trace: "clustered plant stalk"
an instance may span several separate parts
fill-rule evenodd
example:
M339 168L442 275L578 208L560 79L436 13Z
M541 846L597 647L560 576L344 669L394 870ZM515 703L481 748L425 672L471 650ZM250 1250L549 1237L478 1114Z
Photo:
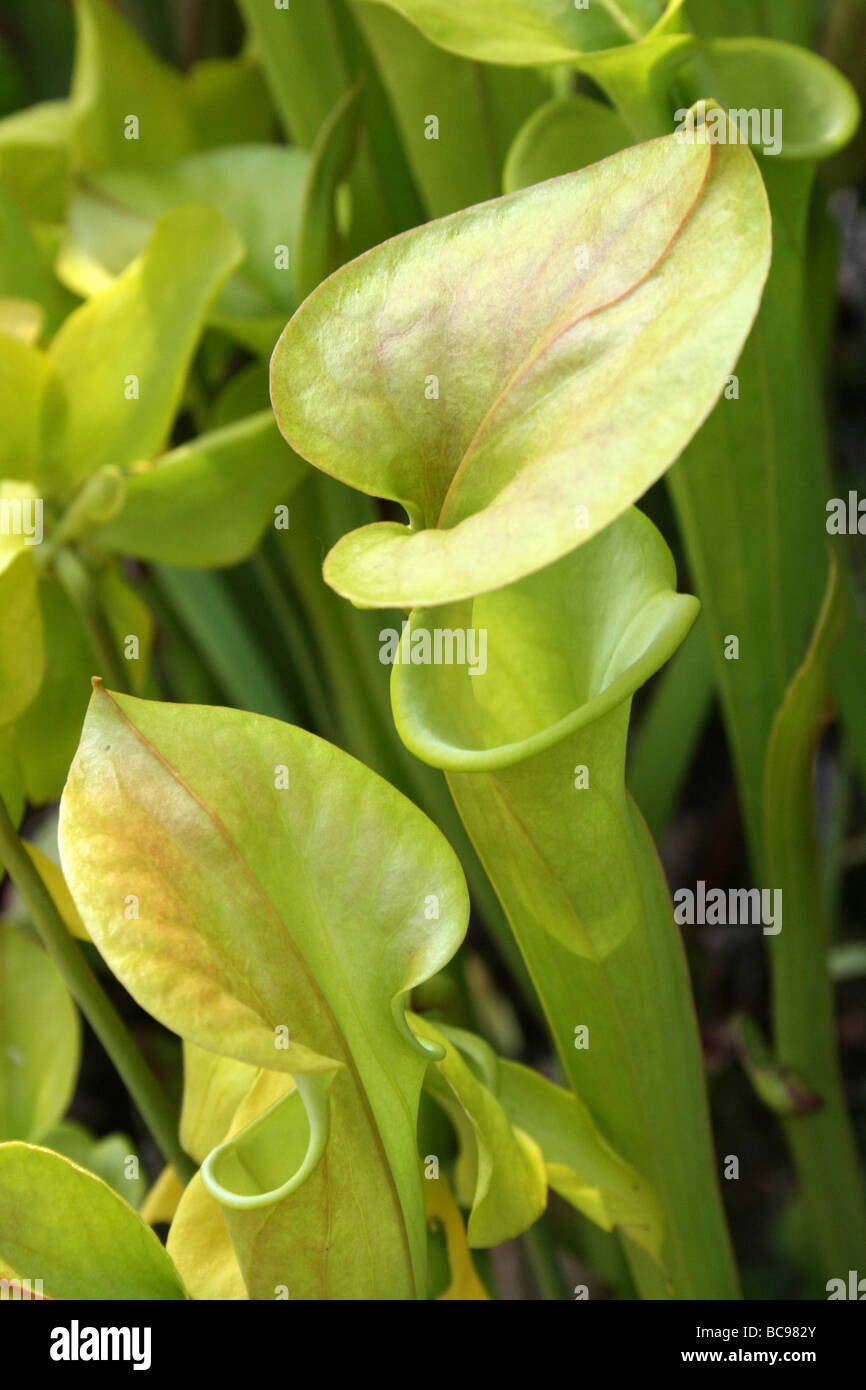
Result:
M498 1295L496 1249L519 1237L537 1295L721 1301L742 1296L723 1189L753 1180L744 1152L718 1153L684 935L658 853L718 695L742 813L751 884L782 893L784 924L767 942L772 1040L741 1016L726 1035L784 1130L796 1174L794 1276L804 1297L823 1296L866 1250L866 1193L837 1051L829 936L833 913L815 820L814 764L833 688L850 761L866 773L866 726L856 676L866 661L850 547L825 524L833 486L822 390L835 304L835 247L826 189L857 176L857 91L815 48L820 4L789 0L774 19L714 0L597 0L582 9L529 0L238 0L244 47L176 67L162 60L105 0L77 0L71 93L0 118L0 859L12 881L0 927L0 1276L64 1299L484 1300ZM98 1037L165 1165L151 1184L129 1135L95 1136L68 1115L79 1075L82 1014ZM123 1022L123 991L175 1042L172 1065L156 1068ZM633 700L672 657L669 667L629 742ZM827 32L836 56L851 16L838 4ZM698 595L677 593L676 553ZM565 1254L587 1272L571 1294Z

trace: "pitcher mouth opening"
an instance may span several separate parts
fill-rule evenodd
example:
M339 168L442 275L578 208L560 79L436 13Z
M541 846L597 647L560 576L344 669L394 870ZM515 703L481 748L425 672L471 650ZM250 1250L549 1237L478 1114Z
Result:
M600 536L547 569L496 593L437 608L414 610L398 635L389 629L390 649L379 658L392 660L391 693L393 714L402 739L421 760L445 770L479 771L512 765L546 749L615 709L659 669L683 640L698 612L698 600L676 592L674 566L663 539L649 520L633 510ZM562 596L566 595L576 622L560 617L552 624L551 613L559 613ZM531 709L521 695L523 677L531 675L535 694ZM587 611L577 618L580 603Z

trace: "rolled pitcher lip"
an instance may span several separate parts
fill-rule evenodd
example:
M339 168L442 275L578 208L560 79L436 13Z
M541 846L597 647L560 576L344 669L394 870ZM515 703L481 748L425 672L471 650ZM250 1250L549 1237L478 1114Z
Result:
M240 1211L256 1210L274 1205L299 1189L318 1166L326 1150L330 1132L329 1090L336 1073L332 1071L318 1073L300 1073L293 1078L295 1084L235 1134L231 1134L208 1153L200 1169L201 1178L207 1191L221 1206ZM266 1126L273 1115L287 1105L302 1104L308 1123L308 1138L305 1153L297 1169L272 1188L250 1193L240 1193L224 1185L218 1171L227 1155L240 1156L245 1146Z
M426 763L445 771L470 772L490 771L515 765L547 750L577 731L590 725L611 712L662 667L685 638L700 609L699 600L692 595L679 593L673 589L658 589L648 596L648 601L664 597L666 604L666 616L642 652L614 681L564 716L527 737L488 748L473 748L448 741L422 721L411 695L413 675L417 679L417 668L399 663L392 668L390 687L393 717L400 737L410 751ZM402 642L409 640L419 619L437 613L437 609L415 609L410 615Z

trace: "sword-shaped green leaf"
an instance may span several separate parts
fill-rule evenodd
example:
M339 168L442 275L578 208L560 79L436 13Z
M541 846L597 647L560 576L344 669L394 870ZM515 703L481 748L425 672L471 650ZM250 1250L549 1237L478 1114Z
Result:
M294 0L288 8L278 8L269 0L240 0L241 7L287 134L294 144L311 150L331 114L346 93L360 82L364 91L364 125L358 159L350 180L354 220L357 246L370 246L420 221L421 212L391 109L378 71L346 0Z
M826 719L831 660L846 627L848 602L846 577L836 557L832 557L825 596L812 638L773 723L765 764L764 787L765 850L768 881L778 890L785 907L784 926L770 942L773 977L773 1044L776 1060L817 1092L820 1103L786 1121L785 1128L797 1169L812 1247L819 1255L825 1279L854 1264L866 1241L866 1210L861 1167L839 1068L832 983L827 959L828 932L821 889L814 808L814 765L816 750Z
M808 214L817 158L832 153L849 137L857 118L857 103L849 84L822 59L785 44L745 39L704 45L701 69L690 72L691 93L706 92L710 73L714 79L713 93L727 108L769 107L780 112L781 153L759 157L773 219L773 260L759 314L738 365L732 387L668 476L689 561L701 601L712 660L737 774L755 872L762 872L764 759L772 723L817 621L826 572L827 444L817 360L809 315ZM738 638L738 659L731 659L730 636Z
M758 35L810 46L823 6L819 0L785 0L781 3L769 3L765 0L687 0L686 7L688 17L696 32L703 38L754 37Z
M353 10L377 61L397 117L413 175L431 217L439 217L500 194L502 182L502 166L511 141L533 109L550 96L550 90L540 75L528 69L520 71L476 62L439 48L392 8L360 2Z

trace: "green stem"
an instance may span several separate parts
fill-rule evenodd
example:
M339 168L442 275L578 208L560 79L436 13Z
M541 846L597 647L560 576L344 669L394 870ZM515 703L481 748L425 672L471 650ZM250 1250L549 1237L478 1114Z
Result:
M371 713L369 695L347 655L342 608L331 591L327 589L321 577L321 561L285 548L281 552L281 559L306 611L310 629L315 632L326 678L333 692L333 703L340 734L339 743L355 757L389 780L393 781L387 761L383 762L375 733L375 716Z
M761 161L775 228L773 262L760 312L736 371L754 387L736 415L719 406L668 476L689 561L703 605L721 703L732 748L754 867L784 898L784 930L769 939L776 1060L804 1078L825 1100L821 1112L786 1121L785 1130L794 1158L814 1244L829 1276L845 1275L866 1249L866 1201L836 1053L833 995L826 964L827 937L814 831L812 777L817 723L824 694L827 635L835 621L825 612L809 661L796 674L805 623L811 623L819 602L822 556L813 521L825 498L826 438L813 346L807 331L805 271L809 204L816 165L811 159L776 168L772 160ZM612 84L598 77L634 130L652 115L639 90L629 88L628 74L615 71ZM723 655L724 633L739 633L752 661L749 688ZM863 693L848 677L855 719ZM784 459L789 487L778 490L778 459ZM742 554L750 555L749 583L743 584Z
M62 920L52 898L15 830L4 802L0 797L0 858L27 906L46 951L59 970L70 992L109 1056L166 1160L183 1183L189 1182L197 1167L180 1146L175 1117L159 1084L130 1036L121 1019Z
M613 1149L640 1174L655 1196L645 1204L644 1238L629 1242L628 1259L637 1287L645 1299L736 1299L739 1289L718 1183L698 1030L683 944L662 869L646 826L626 791L624 773L631 697L681 642L696 615L697 601L670 590L671 557L658 531L634 510L589 543L544 572L487 597L413 614L402 644L404 654L432 624L485 631L496 660L480 683L457 664L396 664L392 684L392 706L399 735L418 756L445 769L456 806L502 904L544 1010L564 1075ZM579 628L566 668L553 625L576 597L593 612L593 626ZM527 671L545 694L530 715ZM629 643L622 638L624 612L631 612Z
M489 772L449 772L448 781L460 813L505 908L546 1015L567 1081L589 1106L607 1140L650 1182L664 1209L666 1237L663 1260L670 1282L641 1250L629 1245L625 1251L636 1284L645 1299L738 1298L737 1279L720 1200L698 1036L685 958L665 880L647 829L622 787L622 764L628 718L628 704L528 761ZM592 767L592 785L553 819L546 808L561 805L562 767ZM587 1025L592 1061L574 1046L571 1022ZM615 900L595 901L599 886L616 884ZM572 933L579 948L564 945L567 933ZM606 834L599 837L598 824L604 819Z
M821 1258L825 1278L845 1277L866 1251L866 1200L855 1139L849 1119L837 1053L832 982L827 965L828 933L819 867L813 800L813 772L816 749L824 719L830 660L846 623L846 590L834 562L828 591L808 656L794 678L775 721L767 757L765 781L765 838L768 874L773 887L780 891L784 908L782 930L770 938L773 973L773 1019L777 1061L799 1075L823 1097L822 1110L786 1121L785 1128L799 1177L813 1245Z
M674 74L684 60L693 44L691 35L683 34L669 39L667 47L654 52L645 50L639 45L628 45L584 58L580 67L597 82L625 120L637 143L671 133L673 122L670 89Z
M496 950L505 963L530 1013L540 1019L539 1004L499 903L455 809L441 773L417 760L393 733L387 676L378 658L378 625L392 625L392 616L350 610L322 581L320 546L332 544L339 537L372 519L369 500L318 476L309 480L298 500L305 509L304 541L282 546L279 553L281 561L307 612L310 627L316 634L343 736L343 747L413 799L443 832L460 858L474 901Z
M846 836L849 823L855 782L853 769L845 741L840 744L838 764L830 795L825 838L822 846L821 881L825 915L828 931L828 940L831 944L837 938L844 873Z
M282 640L285 644L321 736L334 743L337 739L336 725L331 710L331 697L317 665L310 655L307 635L298 614L289 599L264 544L253 557L250 563L258 585Z
M521 1239L540 1297L546 1301L562 1301L566 1298L565 1285L556 1258L554 1246L544 1216L524 1233Z
M862 52L859 42L866 24L866 6L862 0L836 0L831 13L822 47L824 56L835 66L845 70L850 66L851 54L863 65Z
M97 525L113 516L122 507L125 483L119 469L110 465L100 469L80 488L61 517L46 547L49 554L76 543Z
M656 843L662 842L693 763L696 750L710 714L714 693L713 667L705 633L700 619L660 677L652 702L642 719L629 767L628 786Z
M298 711L263 651L250 632L240 609L220 572L157 566L154 571L156 582L174 612L194 641L202 662L234 706L295 724L300 723Z
M117 650L114 636L93 577L75 551L68 548L60 548L54 558L55 571L77 613L88 636L94 655L101 667L100 673L108 686L119 693L131 693L123 663Z

